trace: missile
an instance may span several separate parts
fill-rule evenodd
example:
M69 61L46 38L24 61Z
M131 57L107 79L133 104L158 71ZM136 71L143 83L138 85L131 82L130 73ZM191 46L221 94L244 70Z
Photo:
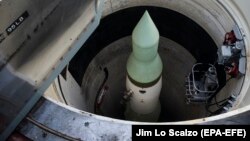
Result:
M158 120L160 114L161 108L159 98L161 90L162 84L162 72L163 66L162 61L158 53L159 35L158 30L150 16L148 12L146 11L134 29L132 35L132 52L129 57L127 61L126 70L127 68L126 87L127 91L132 91L133 93L131 96L130 100L127 105L125 113L125 118L128 120L153 122Z

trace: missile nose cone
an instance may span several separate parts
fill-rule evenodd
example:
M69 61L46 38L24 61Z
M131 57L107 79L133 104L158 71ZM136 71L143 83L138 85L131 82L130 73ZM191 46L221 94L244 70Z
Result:
M135 57L141 60L147 61L152 59L156 56L158 47L159 39L159 34L158 30L150 16L148 12L146 11L134 29L132 34L133 50Z

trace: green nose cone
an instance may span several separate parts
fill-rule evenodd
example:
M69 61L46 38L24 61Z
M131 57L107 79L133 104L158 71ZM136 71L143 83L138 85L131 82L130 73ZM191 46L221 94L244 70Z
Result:
M159 35L158 29L156 27L148 12L146 11L133 31L132 36L132 43L133 51L129 57L127 64L127 71L129 76L134 80L141 83L148 83L152 82L161 76L162 70L162 62L160 57L158 53Z

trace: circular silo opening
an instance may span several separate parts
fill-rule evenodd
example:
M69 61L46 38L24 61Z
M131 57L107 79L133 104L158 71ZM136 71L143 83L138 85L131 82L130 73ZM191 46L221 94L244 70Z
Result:
M217 53L218 45L220 44L218 40L214 40L214 36L211 37L211 31L209 33L200 25L193 20L175 11L165 8L150 6L142 6L138 7L127 8L110 14L103 18L97 30L92 35L72 60L68 66L68 70L79 86L81 86L81 96L84 98L82 102L84 106L76 108L112 118L124 119L124 106L121 102L125 89L126 65L126 61L131 50L131 34L133 29L145 10L148 10L158 29L161 35L159 49L159 53L162 59L164 65L163 74L163 85L160 98L162 110L159 122L180 121L201 118L220 113L220 110L223 103L230 95L228 87L235 86L234 94L239 94L243 79L228 79L223 67L216 63L218 58ZM185 79L192 69L192 67L196 62L214 64L217 70L220 87L216 93L216 99L211 99L210 104L187 104L185 100ZM105 95L98 107L96 103L101 90L105 90ZM225 34L217 30L218 33L212 33L217 36ZM228 85L228 83L233 83Z

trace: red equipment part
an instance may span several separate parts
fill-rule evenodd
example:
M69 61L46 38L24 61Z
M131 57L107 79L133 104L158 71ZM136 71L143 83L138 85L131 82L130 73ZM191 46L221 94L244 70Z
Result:
M229 32L225 34L225 38L223 44L225 45L229 45L234 44L237 40L236 35L235 37L234 31L230 31L232 32Z
M226 70L227 74L233 77L237 77L238 73L239 73L238 66L234 61L232 64L233 65L229 67L228 65L226 68Z

